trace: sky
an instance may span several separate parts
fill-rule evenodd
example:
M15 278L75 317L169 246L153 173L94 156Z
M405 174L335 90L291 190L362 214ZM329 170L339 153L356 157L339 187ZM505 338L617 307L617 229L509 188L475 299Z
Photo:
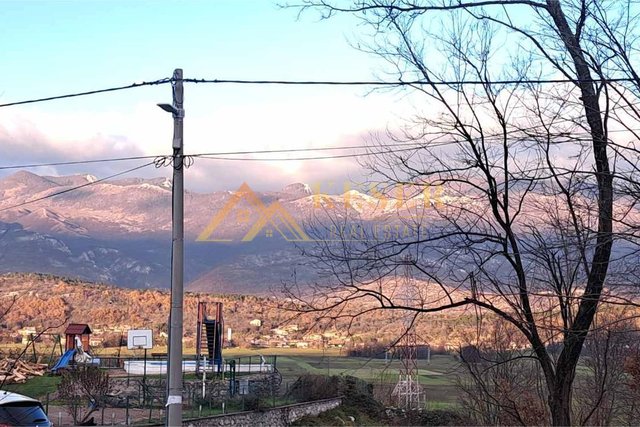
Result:
M362 36L357 21L346 15L323 21L312 11L298 18L298 10L284 9L269 0L242 1L98 0L64 1L4 0L0 9L0 76L0 103L10 102L109 87L169 77L175 68L183 68L186 78L326 80L375 80L384 65L376 58L352 47ZM393 127L409 107L400 93L370 92L363 87L295 87L186 84L185 89L185 152L194 153L357 145L365 143L371 134ZM164 85L0 109L0 165L7 165L170 153L172 118L155 104L171 101L170 86ZM244 182L259 190L276 190L292 182L321 183L358 180L362 170L354 159L340 160L250 162L199 160L186 172L186 187L198 192L236 189ZM137 166L140 160L105 164L33 169L35 173L57 175L89 173L102 177ZM171 170L150 168L133 173L137 176L168 176Z

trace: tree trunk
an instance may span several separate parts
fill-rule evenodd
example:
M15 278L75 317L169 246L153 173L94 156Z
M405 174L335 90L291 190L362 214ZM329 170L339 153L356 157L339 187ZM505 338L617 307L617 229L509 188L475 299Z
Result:
M571 426L572 392L571 394L574 377L574 371L569 372L563 371L558 371L552 388L551 388L548 402L551 414L551 421L553 426Z
M555 380L550 388L549 404L551 412L553 425L571 425L571 391L575 375L575 371L587 333L591 326L597 309L609 265L612 246L613 191L612 184L613 178L610 170L607 149L607 140L603 123L602 112L599 105L598 96L593 84L593 79L578 37L572 31L558 0L547 0L547 9L555 24L561 39L573 61L577 78L576 82L581 91L583 106L591 134L598 190L598 225L596 246L592 258L586 286L571 326L565 335L564 346L557 363Z

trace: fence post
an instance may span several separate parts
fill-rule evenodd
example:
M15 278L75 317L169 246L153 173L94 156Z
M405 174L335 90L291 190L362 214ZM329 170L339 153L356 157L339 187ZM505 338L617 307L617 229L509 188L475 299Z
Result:
M151 423L153 407L153 403L155 396L154 394L150 393L151 395L149 398L149 416L148 421L150 425Z
M272 407L274 407L276 406L274 388L274 379L272 376L270 383L271 389L272 403Z
M126 406L125 421L125 425L129 425L129 407L130 399L128 395L126 398Z
M49 391L46 395L46 407L45 411L48 417L49 407L50 398L50 394Z

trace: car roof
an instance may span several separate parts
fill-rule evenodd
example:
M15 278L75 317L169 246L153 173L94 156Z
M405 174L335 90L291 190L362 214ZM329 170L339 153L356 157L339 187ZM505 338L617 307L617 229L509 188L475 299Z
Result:
M40 403L39 401L30 397L22 395L17 393L0 390L0 406L20 402L29 402Z

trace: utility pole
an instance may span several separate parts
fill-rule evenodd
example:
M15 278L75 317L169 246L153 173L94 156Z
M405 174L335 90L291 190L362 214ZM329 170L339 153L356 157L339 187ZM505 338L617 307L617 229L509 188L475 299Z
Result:
M164 110L172 113L174 122L172 167L173 168L172 203L172 250L171 281L171 305L169 321L168 388L166 407L166 426L182 426L182 372L183 354L182 349L183 327L183 278L184 274L183 259L184 238L183 219L184 213L183 200L184 196L183 181L184 154L183 147L183 121L184 117L183 100L183 69L175 69L172 82L173 98L173 104L157 104Z

